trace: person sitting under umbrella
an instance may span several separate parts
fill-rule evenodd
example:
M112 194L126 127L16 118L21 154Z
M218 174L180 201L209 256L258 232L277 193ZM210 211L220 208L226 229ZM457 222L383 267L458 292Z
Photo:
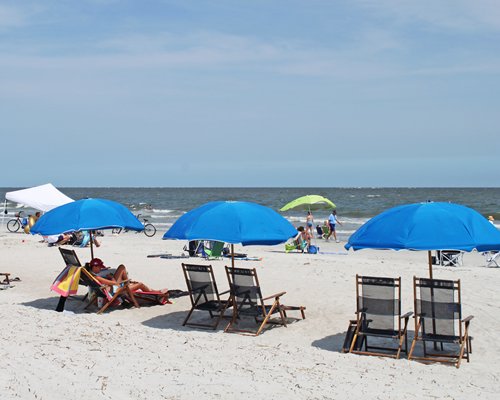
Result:
M128 280L128 273L125 266L122 264L116 269L106 267L101 259L95 258L89 262L90 271L101 284L109 286L113 292L113 286L120 286L121 283ZM155 291L152 290L142 282L130 281L130 289L134 292L138 291L149 292ZM164 292L167 294L168 291L165 288Z

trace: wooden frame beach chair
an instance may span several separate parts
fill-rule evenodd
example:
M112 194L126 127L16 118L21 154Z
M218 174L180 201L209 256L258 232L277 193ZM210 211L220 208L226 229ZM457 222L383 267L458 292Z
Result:
M460 280L443 280L414 277L415 336L407 359L421 360L425 362L441 362L453 364L459 369L463 357L469 362L469 355L471 351L471 338L469 334L469 326L473 316L462 319L461 294ZM423 341L423 357L413 356L417 341ZM434 351L429 353L426 342L433 342ZM445 344L456 349L444 349Z
M89 288L89 304L84 308L87 308L94 304L97 305L99 296L104 299L104 303L102 307L98 308L97 314L100 314L107 310L112 305L119 304L122 299L127 301L137 308L140 307L129 285L129 281L122 282L118 288L114 288L114 292L111 292L106 285L102 285L95 277L93 274L84 267L81 267L80 280L81 284Z
M198 327L216 329L226 310L230 306L229 299L225 300L221 300L221 295L228 294L229 291L219 293L215 279L212 266L210 265L199 265L182 263L182 267L191 303L191 308L182 325L186 325ZM215 319L214 323L208 324L188 322L195 310L201 311L209 313L211 319Z
M349 341L349 353L391 357L399 359L401 352L407 352L407 329L409 318L412 312L401 315L401 278L377 277L356 275L356 319L353 323L354 333L348 331L348 335L352 335ZM377 338L377 345L369 345L368 340L369 336ZM378 343L388 341L392 342L385 346ZM395 348L393 342L397 342L397 346Z
M81 264L76 253L73 249L66 249L59 246L59 250L64 260L67 267L73 266L81 268L79 285L89 287L89 292L84 296L83 301L89 298L89 293L93 294L92 295L86 308L97 303L97 298L101 297L105 299L104 304L97 312L99 314L105 311L110 305L118 303L117 300L123 297L136 307L140 307L133 292L129 286L129 282L122 282L121 287L117 289L115 293L111 293L106 286L101 284L87 268ZM168 297L168 293L158 292L145 292L137 291L136 293L139 298L163 304L169 303ZM61 296L59 303L56 310L61 312L64 308L65 297Z
M301 306L286 306L281 304L280 299L286 292L281 292L265 297L262 296L260 285L257 275L256 269L236 268L225 266L226 274L229 282L231 299L233 307L233 314L231 320L225 328L225 332L234 332L248 334L255 336L259 335L268 323L277 323L287 327L287 316L286 312L292 310L300 310L303 319L305 319L305 307ZM257 331L246 329L239 329L236 326L244 316L253 317L257 326ZM279 314L279 321L271 321L272 314ZM272 304L265 304L265 300L273 300Z
M0 276L4 276L5 277L3 281L1 282L0 282L1 284L10 285L10 275L12 274L8 273L4 273L0 272Z

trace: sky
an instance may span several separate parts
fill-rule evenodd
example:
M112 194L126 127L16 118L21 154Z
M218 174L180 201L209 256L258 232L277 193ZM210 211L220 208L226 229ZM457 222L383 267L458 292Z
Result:
M22 0L0 0L0 128L2 144L0 187L28 187L50 182L57 186L210 187L283 187L402 187L500 187L500 2L496 0L149 0Z

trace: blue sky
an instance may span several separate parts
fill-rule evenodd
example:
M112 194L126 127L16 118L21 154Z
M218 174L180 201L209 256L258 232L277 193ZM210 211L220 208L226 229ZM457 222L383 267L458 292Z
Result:
M0 186L31 186L49 182L61 186L500 186L500 3L495 0L400 0L348 0L344 1L300 0L152 0L0 1L0 123L2 147Z

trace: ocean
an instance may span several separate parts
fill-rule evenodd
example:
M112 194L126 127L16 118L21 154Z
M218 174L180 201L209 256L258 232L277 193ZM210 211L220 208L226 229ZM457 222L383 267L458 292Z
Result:
M58 189L75 200L89 197L110 199L125 204L134 214L141 214L140 218L147 218L158 230L157 237L162 235L180 216L191 209L210 201L223 200L238 200L255 202L278 210L289 201L307 194L318 194L326 197L336 204L338 216L343 225L338 226L338 235L341 240L345 240L368 219L389 208L397 205L428 201L441 201L457 203L473 208L486 217L491 215L500 223L500 188L69 188L59 187ZM305 225L305 211L293 211L282 214L296 226ZM7 218L13 217L16 211L24 210L24 215L34 214L34 210L7 202ZM313 213L316 224L321 224L328 217L330 210L314 210ZM0 188L0 197L5 200L5 193L19 188Z

